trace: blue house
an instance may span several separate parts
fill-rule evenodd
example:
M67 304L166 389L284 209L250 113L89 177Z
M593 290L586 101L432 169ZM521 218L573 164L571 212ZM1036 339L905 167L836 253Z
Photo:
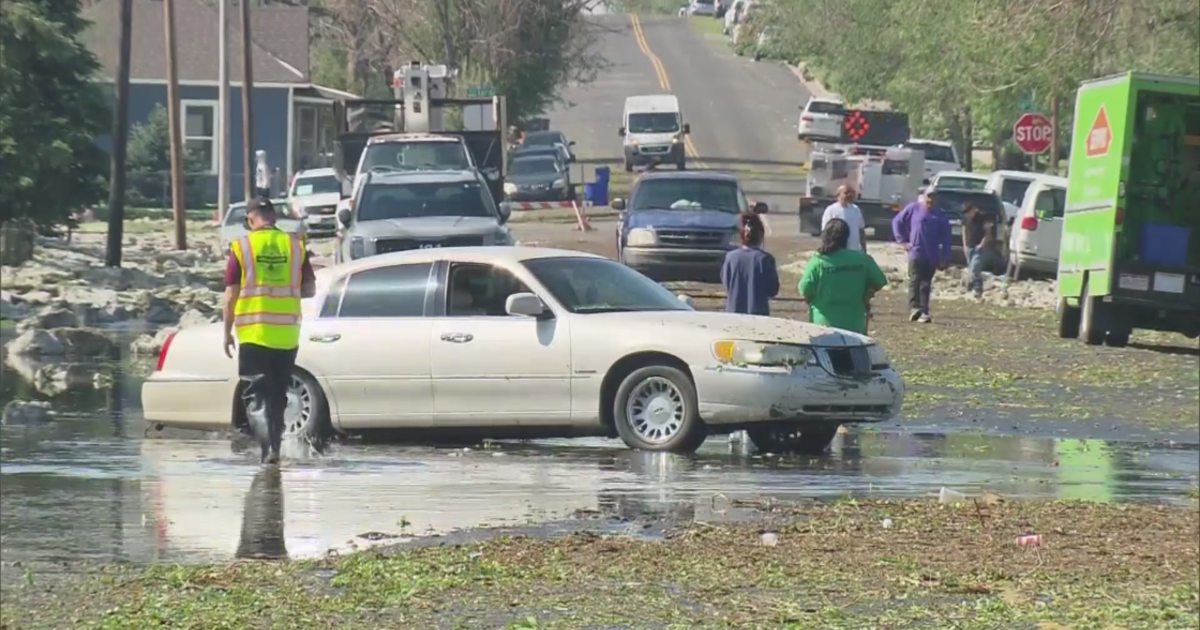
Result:
M333 104L337 100L358 98L352 94L315 85L310 80L309 49L309 15L307 7L267 6L251 8L253 83L253 150L266 150L269 166L277 172L273 187L279 193L296 170L331 165L336 137ZM200 156L208 168L199 173L188 173L189 188L200 183L207 203L216 203L217 192L218 138L222 123L218 105L219 79L219 28L217 8L199 0L175 0L177 64L182 132L188 151ZM157 106L167 107L167 63L162 0L133 0L129 111L131 127L145 121ZM242 69L240 14L236 4L229 10L228 55L230 88L229 121L231 201L243 200ZM119 47L119 0L100 0L83 12L91 24L84 41L98 59L108 82L115 81ZM104 147L111 146L111 138L98 139Z

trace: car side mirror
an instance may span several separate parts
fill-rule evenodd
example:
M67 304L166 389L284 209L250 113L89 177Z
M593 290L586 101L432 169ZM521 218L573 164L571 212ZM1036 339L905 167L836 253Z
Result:
M682 127L683 133L686 134L690 134L690 124L688 123L684 123Z
M498 169L494 167L490 167L482 170L482 172L487 179L494 181L498 179L500 174Z
M930 183L930 179L928 178L926 178L922 180L922 185L924 186L928 186Z
M568 147L572 147L576 145L576 141L569 141L567 145Z
M753 204L752 210L754 214L765 214L769 213L769 205L765 202L760 201Z
M543 301L533 293L524 292L509 295L506 300L506 312L511 315L525 316L539 318L545 317L549 311Z
M683 294L678 294L677 296L679 300L690 308L694 310L696 306L695 300L691 297L687 295Z
M352 216L350 209L347 208L343 208L338 211L338 220L342 227L346 228L350 227Z
M501 224L507 223L511 217L512 211L512 205L506 201L499 204L499 216Z
M610 203L610 208L619 212L624 212L626 209L626 201L622 198L614 198Z
M624 137L626 134L626 129L623 125L622 127L619 127L618 134L620 137Z

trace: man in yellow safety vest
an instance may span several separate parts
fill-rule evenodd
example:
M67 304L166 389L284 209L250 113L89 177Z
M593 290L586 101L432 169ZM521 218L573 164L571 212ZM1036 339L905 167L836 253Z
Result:
M224 332L224 351L232 359L236 333L239 377L243 385L242 395L250 432L260 442L263 462L278 463L285 418L287 399L300 338L301 298L315 294L315 277L303 239L298 235L285 233L276 227L276 212L269 199L260 198L249 201L246 221L249 233L232 243L225 275Z

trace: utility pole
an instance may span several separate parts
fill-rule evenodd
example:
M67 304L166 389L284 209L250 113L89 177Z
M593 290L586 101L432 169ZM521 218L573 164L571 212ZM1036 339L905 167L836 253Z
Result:
M1052 96L1050 100L1051 113L1050 120L1052 129L1050 151L1050 172L1057 175L1059 160L1059 149L1057 140L1059 124L1059 100L1057 96Z
M218 0L219 4L218 16L219 24L219 57L218 138L217 142L218 158L218 200L214 223L219 225L227 212L230 195L230 168L229 141L231 125L229 118L229 82L227 50L228 15L227 11L229 0Z
M128 107L130 75L132 0L122 0L120 6L120 46L116 82L110 179L109 211L106 250L106 267L121 267L124 208L126 187L126 151L128 136L129 118Z
M167 90L170 139L172 204L175 229L175 247L181 251L187 249L186 236L186 211L184 197L183 158L183 149L177 63L177 51L174 6L174 0L164 0L165 41L167 50Z
M252 56L250 13L250 0L239 0L241 13L241 27L243 66L242 96L243 118L243 151L245 198L247 203L254 197L255 181L255 163L254 154L252 97L253 85Z

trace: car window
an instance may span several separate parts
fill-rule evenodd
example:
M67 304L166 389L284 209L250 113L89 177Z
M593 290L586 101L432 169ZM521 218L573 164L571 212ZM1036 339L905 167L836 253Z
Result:
M817 101L810 101L805 110L810 113L816 113L840 115L844 115L845 109L842 104Z
M369 145L363 158L362 172L380 168L398 170L470 170L470 163L465 149L460 142L423 141L421 142L388 142Z
M1002 184L1000 194L1001 199L1006 202L1019 206L1022 204L1026 193L1031 183L1030 181L1019 179L1005 179Z
M510 272L503 268L485 264L465 263L453 263L450 269L447 297L446 314L451 317L507 316L506 303L508 297L516 293L529 292L528 288Z
M900 160L884 159L882 166L882 175L907 175L909 172L909 162L906 160Z
M1059 218L1064 216L1066 192L1064 189L1050 188L1039 192L1035 201L1035 214L1040 218Z
M923 143L905 143L905 148L923 151L925 161L933 161L949 163L956 163L957 161L951 148L943 145Z
M561 170L557 159L550 156L540 156L536 157L522 157L513 161L509 171L510 175L547 174L557 173Z
M439 182L417 183L409 182L393 184L372 182L365 186L357 207L357 220L363 221L441 216L482 217L492 217L496 215L490 195L485 187L476 181L462 182Z
M673 133L680 131L680 115L676 112L661 112L632 113L628 115L628 133Z
M324 318L332 318L337 317L341 304L343 292L345 288L347 277L343 276L334 284L326 294L319 317Z
M381 267L353 273L348 280L337 314L338 318L404 318L423 317L427 290L433 283L430 277L432 263L421 263Z
M637 184L629 207L634 210L647 209L681 209L685 210L704 209L735 213L743 212L747 209L745 200L736 182L724 179L702 179L694 177L645 179Z
M246 216L246 209L245 204L238 204L229 206L224 225L228 226L237 225L241 225L245 222Z
M986 186L986 180L974 178L958 177L939 177L936 183L938 188L950 188L972 190L984 190Z
M559 143L566 145L566 140L561 132L553 131L547 131L545 132L537 132L527 133L524 137L523 144L527 146L542 145L553 145Z
M529 260L523 263L564 308L573 313L593 313L623 311L665 311L690 310L676 296L656 282L622 264L603 258L573 257L555 257Z
M320 176L318 177L311 177L297 178L291 192L292 196L301 196L334 193L341 193L342 189L342 183L334 176Z
M977 207L986 215L993 217L1005 216L1000 199L995 195L989 192L972 192L952 190L937 190L936 201L938 207L952 217L960 217L963 213L965 206L969 203Z

